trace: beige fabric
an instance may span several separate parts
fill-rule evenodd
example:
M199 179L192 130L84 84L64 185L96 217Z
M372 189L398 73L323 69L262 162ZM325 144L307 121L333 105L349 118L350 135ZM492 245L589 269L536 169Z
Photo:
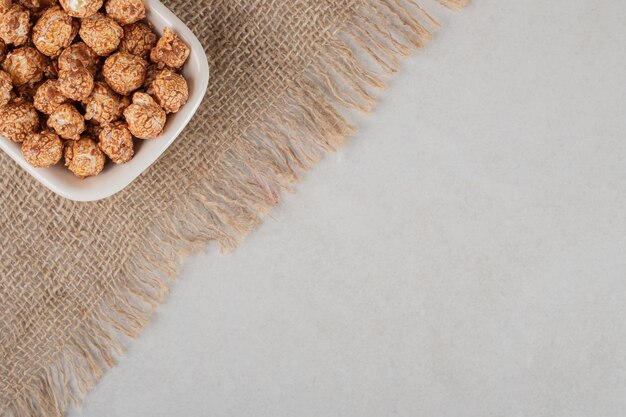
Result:
M214 240L228 251L279 201L279 194L326 151L335 149L353 130L342 115L349 109L368 110L373 103L371 90L382 86L382 80L397 69L399 57L426 41L437 24L410 0L209 0L193 2L170 0L164 2L198 35L210 58L212 77L209 92L196 117L164 157L125 191L102 202L83 204L62 199L40 186L5 155L0 156L0 416L62 416L70 403L80 400L114 362L129 339L137 336L167 292L168 280L174 277L180 260ZM465 4L461 0L439 0L451 8Z

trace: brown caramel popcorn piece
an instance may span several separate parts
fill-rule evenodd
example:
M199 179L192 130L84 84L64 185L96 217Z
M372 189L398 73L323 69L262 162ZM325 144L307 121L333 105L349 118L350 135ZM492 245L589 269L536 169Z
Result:
M133 138L126 122L119 121L114 123L104 126L99 136L99 148L116 164L123 164L131 160L134 155L134 149Z
M65 49L58 58L58 71L73 71L79 68L84 68L89 70L94 77L96 73L99 60L99 56L88 46L83 42L78 42Z
M166 113L154 100L149 94L137 92L133 96L133 103L124 111L124 115L131 133L138 138L143 139L148 139L155 138L161 135L166 121Z
M66 141L64 154L65 158L65 164L74 174L80 178L85 178L97 175L103 170L105 162L105 157L103 153L99 148L97 144L91 137L85 136L76 141Z
M87 18L93 15L101 8L103 4L103 0L60 0L60 4L69 15L73 17L80 18Z
M45 58L38 50L32 47L24 47L13 50L9 53L3 65L3 69L11 75L15 86L20 86L27 83L35 83L39 81L43 78L43 71L46 63Z
M67 48L76 36L78 32L78 23L71 18L61 7L55 6L46 10L34 26L32 36L35 47L45 55L51 57L55 57L59 55L62 49Z
M106 59L103 68L103 74L106 81L113 90L119 94L123 95L127 95L141 87L144 83L147 67L147 62L143 59L134 55L129 54L125 52L119 52Z
M29 136L35 133L39 128L39 117L37 111L31 103L22 99L15 99L4 107L0 109L0 134L15 142L23 142Z
M13 87L13 83L12 79L10 75L4 71L0 71L0 107L4 107L10 102L12 94Z
M79 68L73 71L64 71L59 74L58 86L61 93L68 98L74 101L81 101L87 98L91 93L94 87L94 79L89 70L83 68Z
M121 41L119 51L126 52L138 56L144 59L148 58L151 50L155 47L158 39L157 35L153 31L150 26L144 23L139 22L124 26L124 37Z
M12 4L12 0L0 0L0 14L5 14L11 8Z
M63 144L59 136L49 131L42 131L41 133L32 135L26 138L22 145L22 153L26 161L31 165L37 168L46 168L57 164L61 159L63 155Z
M176 113L188 101L189 95L187 82L183 76L170 70L164 70L157 75L148 91L155 99L158 104L168 113Z
M85 130L85 125L84 118L72 104L67 103L58 106L48 119L47 125L63 138L70 140L78 140L80 136Z
M105 6L105 8L107 15L124 25L134 23L144 18L146 14L146 10L142 0L108 0Z
M82 21L79 33L82 40L100 56L108 56L117 49L124 34L122 27L114 20L100 13L97 13L92 16Z
M61 93L58 87L58 80L51 79L46 81L38 88L33 100L36 109L45 114L52 114L56 108L62 104L66 103L68 99Z
M156 47L151 52L151 59L153 62L173 68L180 69L185 63L190 53L189 47L174 33L167 27L164 29L164 33L157 43Z
M90 96L82 102L85 109L85 119L101 125L104 125L120 118L124 110L130 103L129 97L123 97L114 92L105 82L97 82Z
M0 38L8 45L20 46L27 42L30 29L30 14L28 10L18 4L14 4L8 11L0 16Z

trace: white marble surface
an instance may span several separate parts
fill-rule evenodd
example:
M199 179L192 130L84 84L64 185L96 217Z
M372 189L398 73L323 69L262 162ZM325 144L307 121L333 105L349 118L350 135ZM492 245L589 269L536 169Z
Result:
M71 417L248 416L348 417L413 416L623 416L626 408L626 136L626 3L621 0L478 0L461 15L439 14L446 26L434 43L410 60L390 86L372 117L359 118L360 133L339 153L324 160L235 254L223 257L212 254L190 260L152 325Z

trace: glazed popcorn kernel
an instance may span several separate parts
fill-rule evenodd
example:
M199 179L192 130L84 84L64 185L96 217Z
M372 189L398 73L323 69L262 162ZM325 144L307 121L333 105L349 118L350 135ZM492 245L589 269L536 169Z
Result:
M13 86L12 78L9 74L4 71L0 71L0 107L4 107L10 102L12 94Z
M0 37L6 44L10 45L21 46L27 42L30 29L30 14L28 10L17 4L13 4L8 11L0 16Z
M4 14L5 13L9 10L12 5L12 0L0 0L0 14Z
M60 0L60 3L63 8L70 16L78 18L85 18L89 17L93 15L101 8L103 4L103 0Z
M63 138L69 140L76 140L80 139L80 135L86 130L84 118L72 104L67 103L58 106L48 119L47 124L49 127Z
M22 153L25 160L31 165L37 168L46 168L57 164L61 159L63 155L63 144L59 136L49 131L44 131L38 134L34 134L26 138L22 145Z
M74 101L81 101L86 99L91 93L94 87L94 78L88 69L83 68L79 68L72 71L63 71L59 74L58 85L59 91L68 98Z
M104 78L108 85L117 93L123 95L127 95L141 87L144 83L147 67L147 62L142 58L123 52L118 52L106 59L103 68L103 72Z
M124 25L134 23L144 18L146 14L146 10L142 0L108 0L106 3L105 8L107 15Z
M62 104L66 103L68 99L59 91L58 84L58 80L50 79L46 81L38 88L33 100L34 107L39 111L47 115L51 114Z
M99 136L99 148L116 164L123 164L131 160L134 155L134 151L133 138L126 122L119 121L114 123L104 126Z
M103 170L105 162L105 157L103 153L99 148L97 144L91 137L85 136L76 141L66 141L64 153L65 160L65 164L71 172L80 178L85 178L97 175Z
M152 49L156 45L158 38L149 25L139 22L124 26L124 36L120 44L120 51L129 53L140 57L144 59L148 58Z
M173 68L179 69L184 65L190 53L189 47L174 33L168 28L165 28L163 36L159 40L155 48L151 52L151 59L153 62Z
M152 84L148 92L153 96L158 104L168 113L176 113L187 101L189 97L188 85L184 77L170 70L164 70L157 75Z
M133 102L124 112L124 116L128 124L129 129L134 136L141 139L148 139L155 138L161 135L166 121L166 113L154 100L149 94L137 92L133 96Z
M43 72L46 61L44 56L36 49L32 47L21 47L9 53L3 65L3 69L11 75L14 85L18 87L27 83L35 83L39 81L43 78Z
M73 71L82 68L89 70L94 77L96 73L99 60L99 56L88 46L83 42L77 42L66 49L61 53L58 59L58 71Z
M122 27L114 20L100 13L97 13L92 16L83 20L79 32L80 36L84 42L100 56L108 56L117 49L124 34Z
M123 111L130 103L129 97L121 96L116 93L104 82L97 82L90 96L82 102L85 109L85 120L93 122L102 125L109 123L116 120L122 116Z
M7 105L0 109L0 134L15 142L23 142L29 136L37 132L39 128L39 116L33 105L29 102L19 98L13 100Z
M46 10L34 26L32 36L33 42L36 48L45 55L50 57L54 57L59 55L62 49L67 48L76 36L78 32L78 23L71 18L60 6L55 6Z

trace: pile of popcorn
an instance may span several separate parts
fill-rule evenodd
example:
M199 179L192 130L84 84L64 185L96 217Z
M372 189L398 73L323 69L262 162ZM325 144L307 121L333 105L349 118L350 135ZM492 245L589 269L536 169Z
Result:
M166 27L160 39L149 23L143 21L147 12L142 0L98 0L0 0L0 134L16 142L21 142L23 156L33 167L44 168L52 166L63 160L68 169L81 178L97 175L102 171L108 157L115 164L124 164L134 157L134 139L151 139L162 135L168 113L175 113L188 101L188 82L179 73L190 53L189 47Z

